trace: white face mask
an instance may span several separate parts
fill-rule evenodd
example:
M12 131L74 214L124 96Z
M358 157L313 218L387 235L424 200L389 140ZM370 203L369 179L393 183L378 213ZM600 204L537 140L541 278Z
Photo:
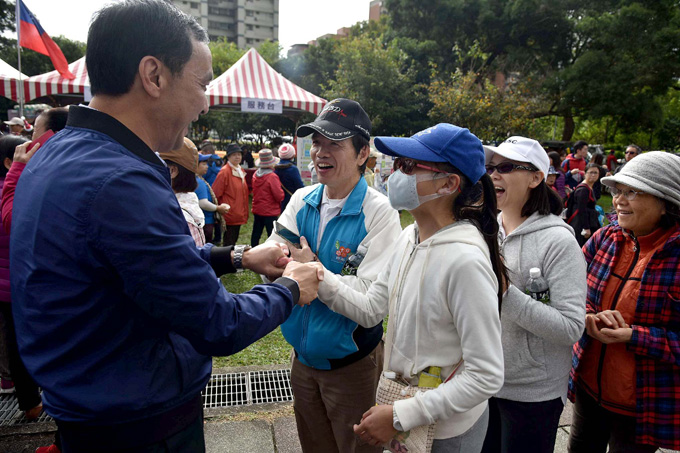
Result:
M397 210L411 210L415 209L422 204L428 201L448 195L453 192L441 193L442 189L436 193L428 195L420 196L417 190L417 184L422 181L445 178L450 175L444 173L428 174L417 174L406 175L401 170L397 170L388 178L388 195L389 201L392 207Z

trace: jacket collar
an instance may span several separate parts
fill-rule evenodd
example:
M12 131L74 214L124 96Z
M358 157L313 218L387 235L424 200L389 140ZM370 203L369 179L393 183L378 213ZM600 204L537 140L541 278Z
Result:
M362 176L350 194L340 214L338 215L357 215L361 212L363 201L367 192L368 186L364 178ZM307 195L304 199L305 202L318 210L322 202L325 185L319 183L318 187Z
M107 114L91 108L82 106L70 106L67 123L67 127L90 129L105 134L117 142L128 150L142 159L156 165L162 165L158 156L142 140L123 124L113 117Z

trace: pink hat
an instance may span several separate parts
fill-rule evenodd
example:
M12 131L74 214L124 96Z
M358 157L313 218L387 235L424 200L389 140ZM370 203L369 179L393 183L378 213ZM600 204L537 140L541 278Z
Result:
M295 153L295 148L290 144L282 144L278 150L278 154L281 159L291 159L295 157L296 151Z

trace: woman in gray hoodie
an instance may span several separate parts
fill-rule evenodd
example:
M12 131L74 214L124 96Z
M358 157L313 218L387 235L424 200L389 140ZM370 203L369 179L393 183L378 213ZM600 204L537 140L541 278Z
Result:
M559 418L566 401L572 347L584 331L585 321L586 273L585 261L571 228L558 215L562 209L561 199L544 183L549 167L548 155L537 141L522 137L511 137L498 147L485 147L487 170L494 182L499 210L499 239L509 279L503 298L501 316L505 371L504 386L490 402L490 419L483 453L553 452ZM532 297L529 290L530 270L538 268L547 285L547 293Z

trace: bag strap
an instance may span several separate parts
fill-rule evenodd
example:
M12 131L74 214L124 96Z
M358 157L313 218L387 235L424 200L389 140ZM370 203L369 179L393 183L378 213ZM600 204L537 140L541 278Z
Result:
M282 184L281 185L281 186L286 193L291 196L294 194L289 190Z
M384 357L383 370L389 370L392 348L395 332L395 324L396 298L397 290L401 287L400 283L402 283L401 273L404 265L404 257L408 254L404 254L400 263L397 277L395 280L395 285L391 292L389 300L388 319L387 332L385 338ZM444 382L448 382L455 374L463 363L463 358L460 359Z

